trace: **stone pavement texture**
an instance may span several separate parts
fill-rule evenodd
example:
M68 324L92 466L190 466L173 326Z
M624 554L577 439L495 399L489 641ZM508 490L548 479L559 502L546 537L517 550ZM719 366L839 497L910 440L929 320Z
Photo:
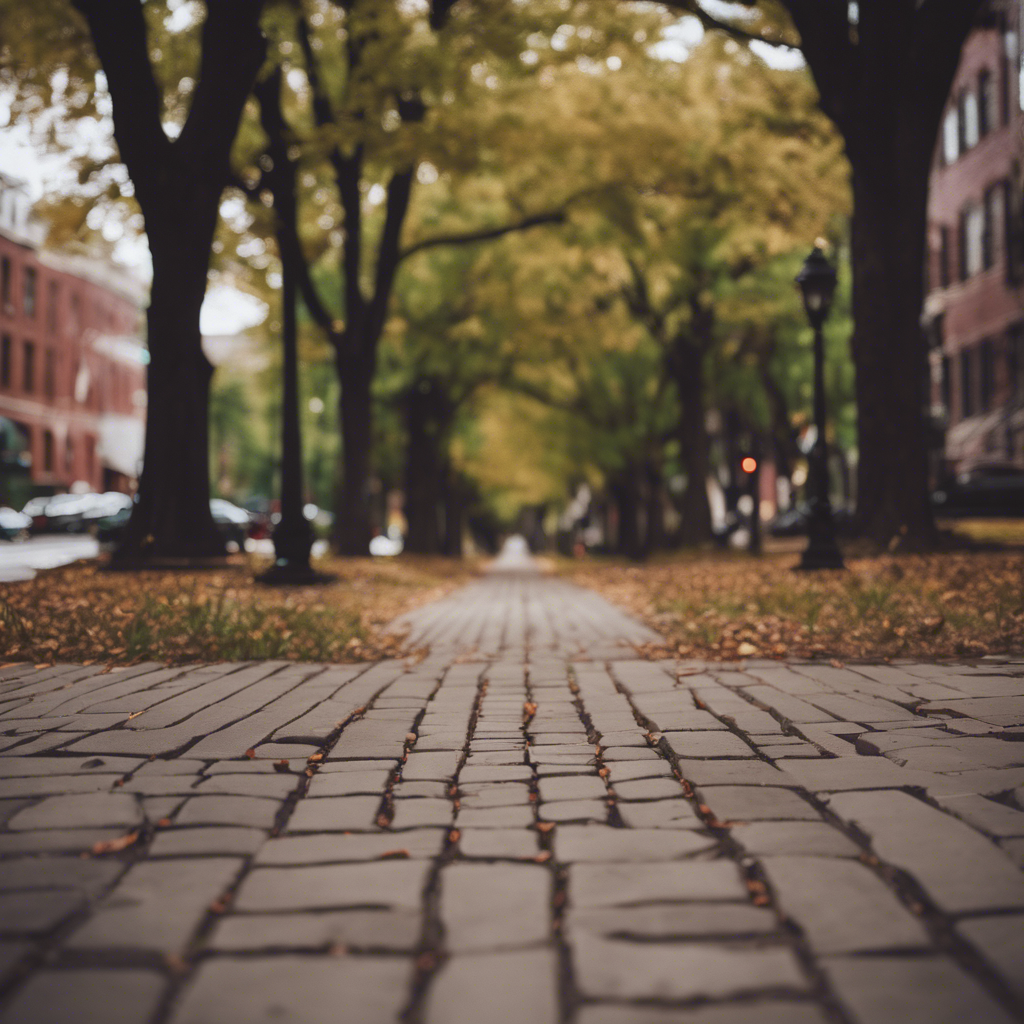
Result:
M6 666L0 678L0 1024L391 1024L952 1024L1024 1020L1024 658L965 664L824 665L751 661L731 665L638 661L632 647L653 635L596 596L513 564L403 622L426 657L371 665L227 664L172 669L153 664L105 672L98 666Z

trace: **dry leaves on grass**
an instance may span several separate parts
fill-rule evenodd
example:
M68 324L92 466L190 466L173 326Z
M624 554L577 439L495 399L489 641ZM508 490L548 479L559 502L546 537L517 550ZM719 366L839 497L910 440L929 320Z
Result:
M591 587L640 617L666 638L667 644L643 652L652 657L680 656L708 660L730 660L739 657L801 657L850 660L901 657L968 657L1024 651L1024 552L976 552L849 558L846 571L793 572L793 554L754 557L729 553L688 554L640 567L609 562L561 563L559 572L582 585Z
M453 560L404 557L400 560L326 560L317 567L336 574L337 580L325 586L272 589L254 584L253 576L262 566L254 564L216 571L181 573L157 571L106 573L96 563L79 563L39 574L34 580L0 585L0 660L11 661L101 663L162 662L176 664L199 661L280 659L337 662L372 660L403 654L401 640L382 631L392 619L415 606L443 595L472 576L474 567Z

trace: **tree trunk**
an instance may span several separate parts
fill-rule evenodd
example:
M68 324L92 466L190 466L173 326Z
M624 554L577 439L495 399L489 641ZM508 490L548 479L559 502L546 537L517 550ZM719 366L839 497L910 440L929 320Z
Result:
M149 350L147 419L143 467L139 482L138 500L112 562L123 567L140 561L187 560L224 556L226 543L212 520L210 508L208 407L212 367L202 351L199 316L206 285L206 248L176 245L173 237L169 244L151 243L154 259L154 277L151 300L147 316ZM197 261L202 273L193 270Z
M440 449L440 438L441 425L436 414L433 388L426 384L426 391L415 384L406 396L405 407L408 442L405 473L405 510L408 526L405 549L418 554L437 554L441 550L440 509L442 482L442 459Z
M449 557L460 558L464 555L463 540L466 524L467 499L466 484L455 468L449 465L444 468L442 476L441 498L444 511L444 524L443 553Z
M338 357L336 366L340 387L340 419L343 439L339 503L334 526L334 541L338 553L345 556L367 556L373 534L370 483L373 415L371 386L374 372L373 360Z
M855 329L852 345L856 379L859 448L856 520L860 532L885 547L896 541L903 547L925 547L933 544L936 536L928 489L925 380L927 369L926 345L920 322L923 294L922 270L925 238L928 161L919 154L903 154L919 161L920 168L911 183L909 168L900 176L909 187L896 193L890 171L876 164L854 169L855 214L852 229L853 305ZM890 140L893 149L912 149L911 140Z
M655 551L664 549L666 545L664 506L664 484L660 466L652 459L645 463L645 527L643 544L644 556L648 557Z
M618 525L616 544L616 553L639 562L644 556L640 523L641 499L638 472L635 466L628 466L612 483L610 489L616 505Z
M684 339L677 339L672 350L670 366L679 394L681 409L679 428L680 457L687 476L687 485L679 503L681 521L679 535L683 545L694 546L710 542L712 538L711 512L707 492L707 480L710 470L709 447L704 400L703 353Z

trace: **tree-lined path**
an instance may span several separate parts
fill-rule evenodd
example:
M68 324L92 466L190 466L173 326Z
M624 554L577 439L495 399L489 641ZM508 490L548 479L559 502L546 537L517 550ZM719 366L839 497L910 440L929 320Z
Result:
M404 622L427 655L368 665L257 663L194 667L8 666L0 671L0 968L4 976L0 1023L219 1024L226 1021L463 1024L774 1024L1005 1021L1021 1019L1024 987L1024 744L1024 661L844 666L750 661L734 664L638 660L632 647L653 635L589 592L543 577L520 559Z

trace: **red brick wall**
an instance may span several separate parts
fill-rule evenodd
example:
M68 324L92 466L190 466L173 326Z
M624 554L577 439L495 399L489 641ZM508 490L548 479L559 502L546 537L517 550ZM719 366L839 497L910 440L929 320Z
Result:
M10 291L7 303L0 298L0 339L9 338L10 350L9 380L0 380L0 414L30 429L31 479L37 485L62 489L81 479L102 490L105 476L96 454L100 414L141 415L134 395L145 388L145 368L141 365L131 365L94 350L93 343L97 336L138 335L139 311L132 301L100 285L45 265L32 249L0 235L0 257L10 261ZM36 272L35 313L26 310L25 288L29 270ZM32 388L26 390L25 370L28 342L34 349ZM76 382L83 367L87 367L90 384L84 396L76 396ZM52 369L52 389L47 370L48 360ZM51 455L49 468L46 456L48 449Z

